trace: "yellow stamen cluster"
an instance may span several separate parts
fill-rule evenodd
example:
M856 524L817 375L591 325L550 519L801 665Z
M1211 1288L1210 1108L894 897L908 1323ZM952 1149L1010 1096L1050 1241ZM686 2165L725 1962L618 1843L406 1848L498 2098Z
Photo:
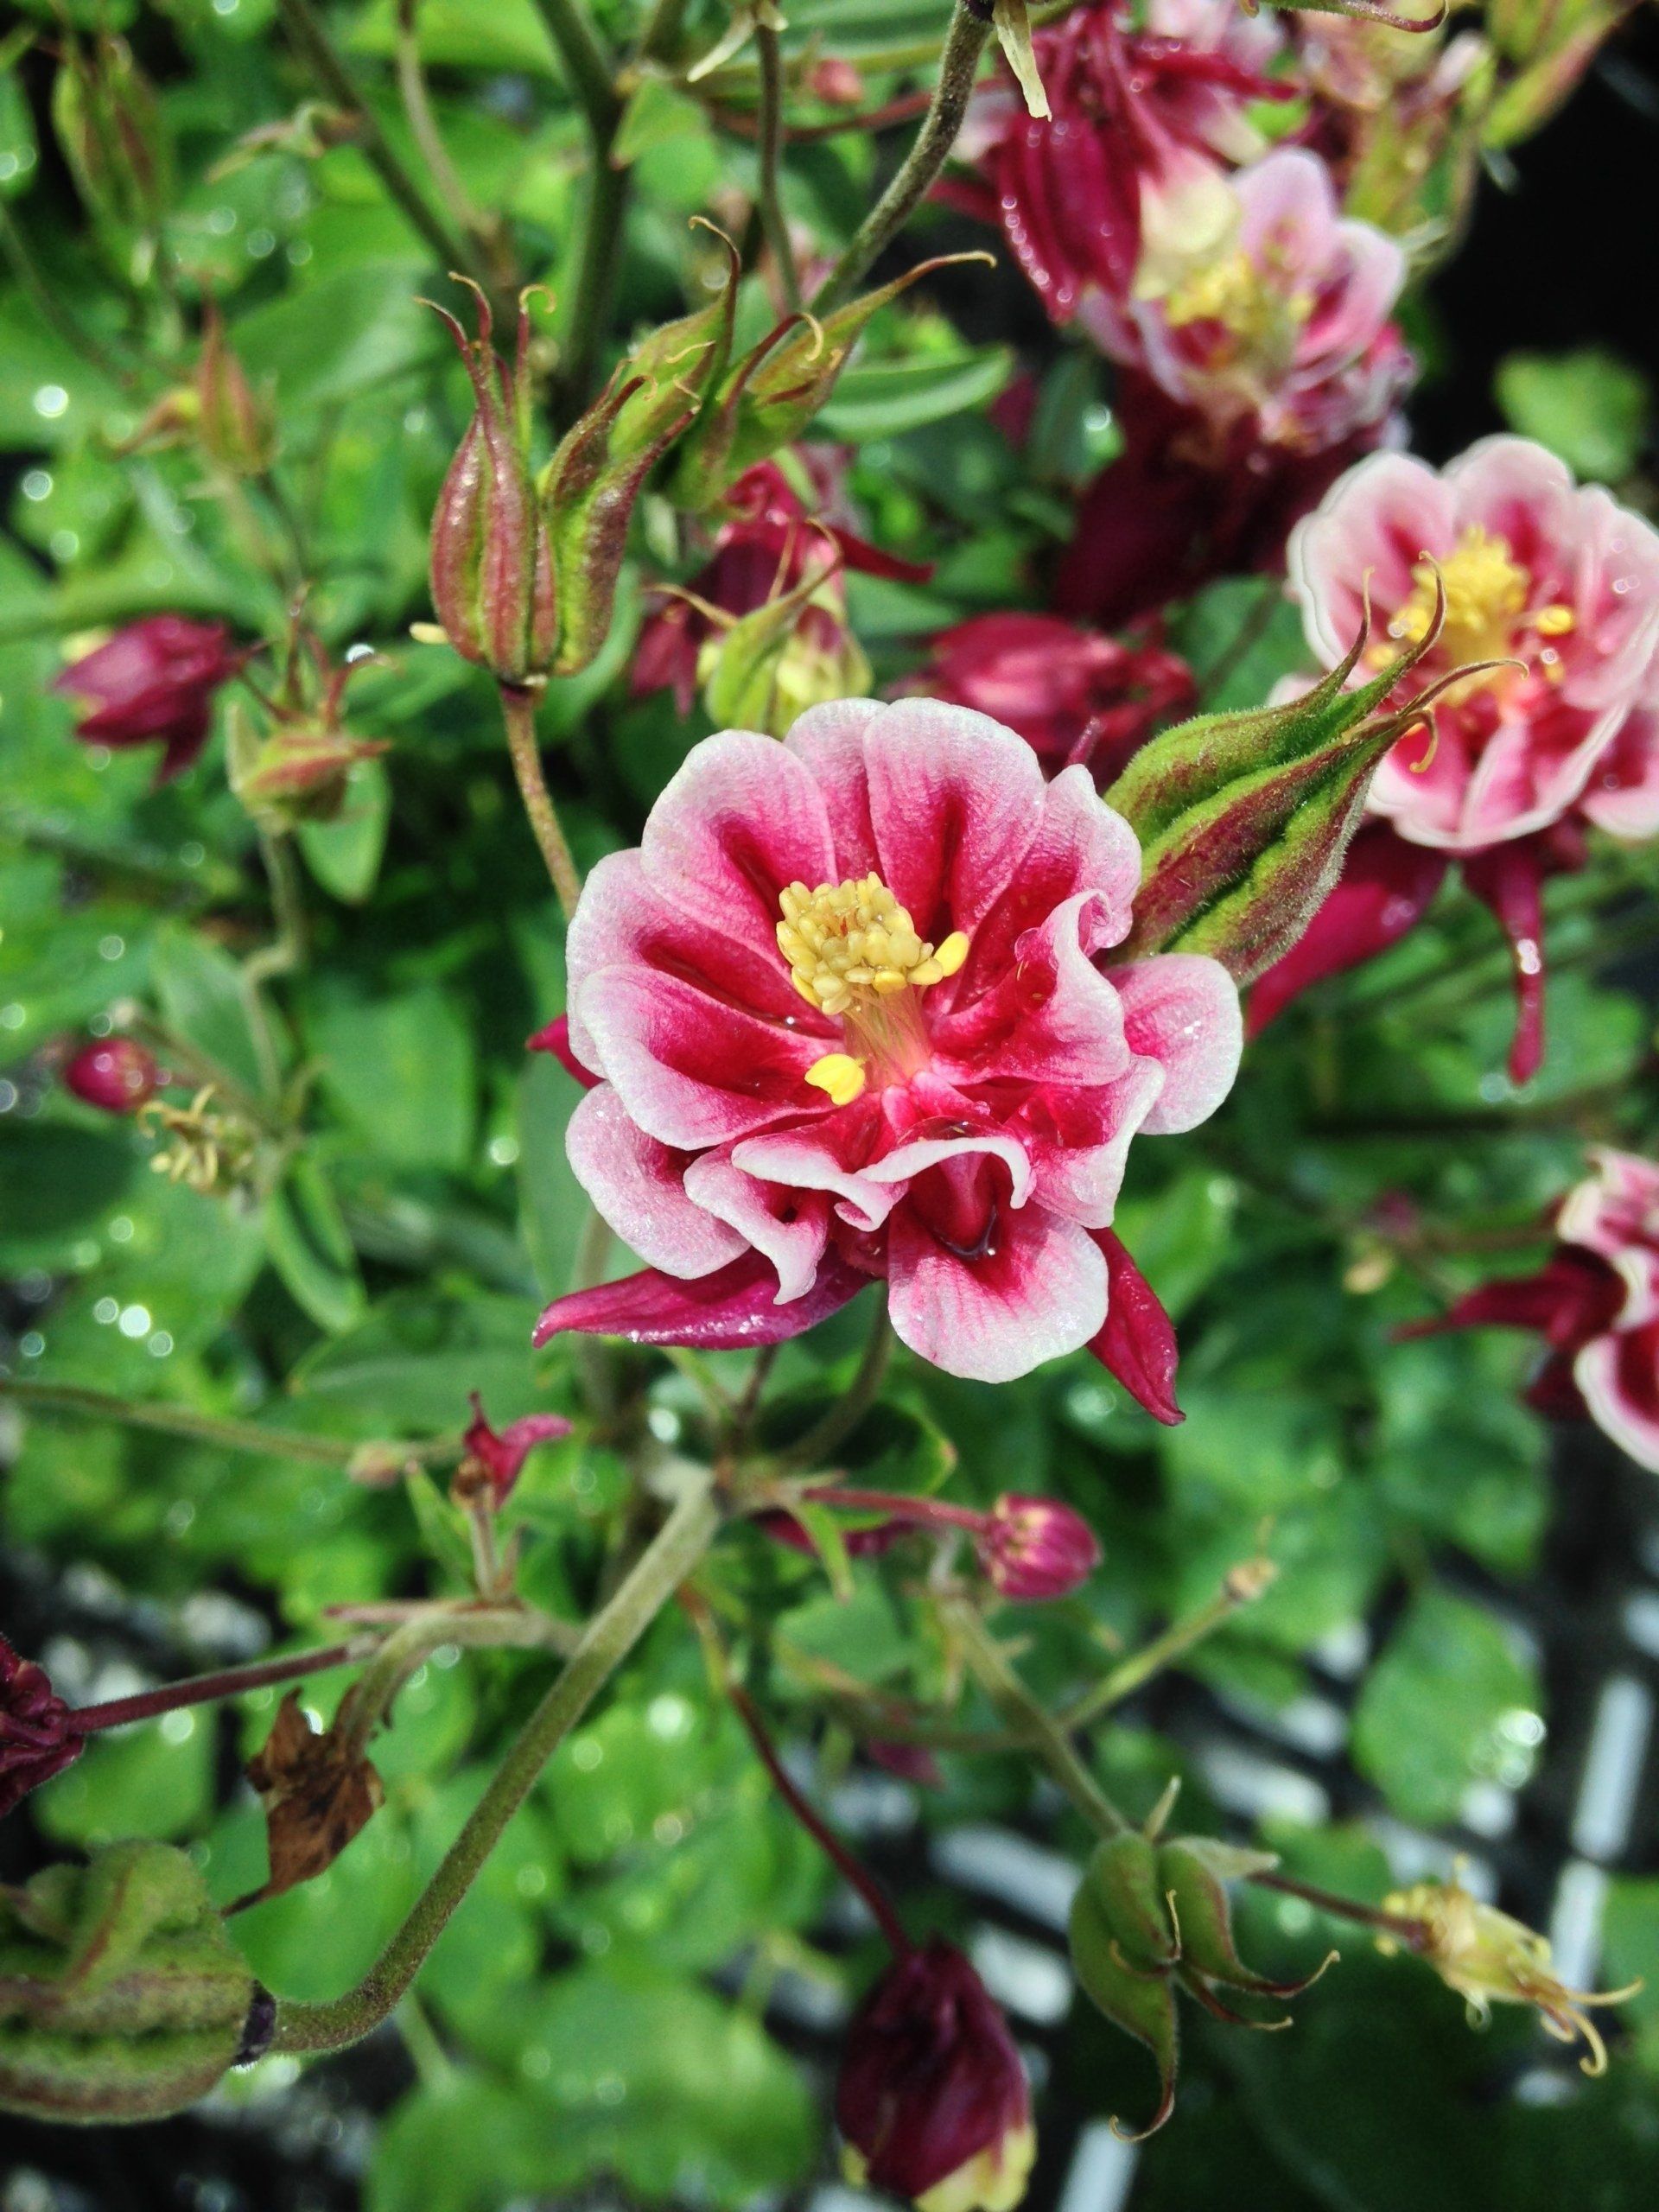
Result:
M967 954L968 939L956 931L937 948L919 938L909 914L874 873L863 879L810 889L799 881L790 886L779 896L783 918L777 926L778 943L790 966L795 988L809 1003L834 1017L846 1015L867 995L886 996L910 988L924 988L958 971Z
M1540 639L1551 640L1568 634L1577 626L1573 609L1560 602L1547 605L1529 617L1525 613L1530 578L1514 559L1508 541L1475 524L1463 529L1454 547L1438 565L1426 556L1412 569L1414 590L1389 625L1389 637L1397 644L1420 644L1430 630L1437 601L1437 580L1445 594L1445 619L1439 645L1448 658L1457 662L1499 659L1514 654L1522 632L1529 631ZM1546 677L1558 680L1562 671L1559 658L1547 643L1539 655ZM1371 653L1374 664L1382 665L1390 658L1389 647L1380 646Z
M1474 2020L1484 2023L1493 2003L1517 2003L1535 2007L1547 2031L1562 2043L1584 2042L1583 2072L1595 2076L1605 2070L1606 2053L1601 2036L1585 2007L1620 2002L1635 1993L1641 1983L1604 1993L1571 1989L1551 1972L1551 1948L1546 1937L1471 1895L1453 1873L1451 1883L1425 1882L1385 1897L1382 1910L1401 1919L1417 1922L1422 1935L1408 1943L1452 1990L1464 1997ZM1378 1937L1378 1948L1390 1952L1402 1947L1392 1938Z

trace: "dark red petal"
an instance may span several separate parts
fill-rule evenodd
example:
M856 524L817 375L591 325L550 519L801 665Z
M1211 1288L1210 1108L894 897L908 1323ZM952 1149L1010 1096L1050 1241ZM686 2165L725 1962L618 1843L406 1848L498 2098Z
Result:
M1495 1280L1462 1294L1444 1314L1402 1325L1393 1332L1398 1342L1479 1326L1508 1326L1541 1334L1554 1349L1571 1357L1582 1345L1610 1327L1625 1299L1627 1287L1615 1268L1599 1256L1576 1248L1558 1249L1544 1267L1528 1275Z
M1173 1324L1154 1290L1141 1274L1120 1239L1109 1229L1092 1231L1106 1259L1109 1276L1109 1306L1105 1325L1087 1347L1131 1395L1160 1421L1174 1426L1185 1418L1173 1393L1179 1351Z
M1438 891L1449 863L1446 854L1403 840L1388 823L1377 823L1363 829L1350 849L1340 879L1293 949L1264 971L1249 991L1246 1033L1255 1037L1307 988L1377 957L1416 925Z
M1466 858L1463 874L1470 889L1491 909L1510 943L1512 954L1516 1007L1516 1024L1507 1066L1511 1081L1519 1086L1536 1073L1544 1055L1543 1001L1545 968L1541 885L1550 869L1550 858L1539 839L1524 837Z
M760 1254L750 1252L699 1280L682 1281L649 1268L618 1282L563 1296L546 1307L531 1339L537 1346L563 1332L616 1336L637 1344L685 1345L704 1350L740 1349L784 1342L801 1333L847 1303L870 1278L833 1255L826 1256L812 1287L799 1299L779 1306L777 1270Z

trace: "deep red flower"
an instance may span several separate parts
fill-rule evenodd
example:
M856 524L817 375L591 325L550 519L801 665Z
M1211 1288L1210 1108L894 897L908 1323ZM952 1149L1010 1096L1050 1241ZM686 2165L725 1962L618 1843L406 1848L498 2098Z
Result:
M86 1045L69 1061L63 1072L64 1085L86 1103L112 1115L131 1114L146 1103L164 1083L163 1073L154 1057L132 1038L116 1037Z
M505 1504L531 1450L540 1443L562 1440L572 1433L572 1423L557 1414L531 1414L512 1421L499 1433L487 1421L478 1393L469 1394L474 1417L462 1439L465 1454L482 1470L487 1480L493 1504L498 1510Z
M917 2202L927 2212L1009 2212L1023 2195L1035 2150L1027 2075L1005 2019L965 1955L937 1939L898 1958L868 1994L849 2027L836 2093L836 2117L850 2179Z
M84 1738L71 1727L71 1708L54 1692L44 1669L20 1656L4 1637L0 1636L0 1817L3 1817L35 1789L75 1760L84 1747Z
M1104 789L1159 723L1187 711L1195 696L1192 671L1179 657L1157 645L1131 645L1046 614L1007 612L975 617L938 634L932 641L932 661L918 684L932 696L984 713L1024 736L1051 773L1081 761Z
M1020 1601L1039 1601L1068 1596L1085 1581L1100 1562L1101 1549L1094 1533L1075 1510L1046 1497L1005 1494L995 1502L977 1548L987 1574L1002 1596Z
M247 655L232 645L225 625L198 623L182 616L163 614L143 619L117 632L106 643L71 664L56 678L53 688L84 703L75 734L85 741L118 749L157 741L163 748L156 781L166 782L193 763L207 740L213 694L240 668Z

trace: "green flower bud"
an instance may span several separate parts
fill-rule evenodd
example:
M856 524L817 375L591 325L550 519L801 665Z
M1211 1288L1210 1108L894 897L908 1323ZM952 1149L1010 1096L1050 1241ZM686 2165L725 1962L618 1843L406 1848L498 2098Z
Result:
M256 2056L270 2033L271 2005L227 1936L200 1873L182 1853L160 1843L132 1841L109 1846L85 1866L54 1865L19 1889L0 1890L0 2110L57 2121L105 2123L155 2119L181 2110L207 2094L234 2063Z

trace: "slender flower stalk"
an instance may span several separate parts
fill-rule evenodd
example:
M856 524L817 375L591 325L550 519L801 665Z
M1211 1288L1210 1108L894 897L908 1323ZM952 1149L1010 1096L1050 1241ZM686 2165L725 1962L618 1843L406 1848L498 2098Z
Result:
M1128 1831L1129 1822L1097 1785L1071 1742L1066 1730L1027 1689L987 1628L978 1606L965 1596L955 1595L944 1599L941 1609L947 1627L954 1633L969 1665L1009 1726L1037 1752L1065 1793L1103 1837L1109 1838Z
M760 68L758 207L765 235L778 270L786 307L792 310L801 307L801 293L788 228L780 198L780 158L784 124L785 82L779 37L776 25L756 20L755 38Z
M347 1470L371 1450L394 1466L442 1467L458 1461L463 1449L458 1438L387 1442L372 1446L202 1414L179 1405L134 1401L82 1387L22 1379L0 1380L0 1397L9 1396L30 1413L61 1414L111 1421L233 1451Z
M1276 1573L1268 1560L1258 1558L1243 1563L1229 1572L1217 1595L1114 1667L1095 1688L1078 1700L1064 1716L1065 1726L1071 1729L1084 1728L1129 1697L1144 1684L1219 1628L1243 1607L1255 1601L1271 1585Z
M73 1733L85 1736L140 1721L172 1711L232 1697L371 1659L382 1649L385 1639L370 1633L326 1647L192 1677L121 1698L71 1709L67 1725Z
M535 732L535 692L503 683L499 693L508 746L524 809L567 921L573 917L582 887L582 879L543 774Z

